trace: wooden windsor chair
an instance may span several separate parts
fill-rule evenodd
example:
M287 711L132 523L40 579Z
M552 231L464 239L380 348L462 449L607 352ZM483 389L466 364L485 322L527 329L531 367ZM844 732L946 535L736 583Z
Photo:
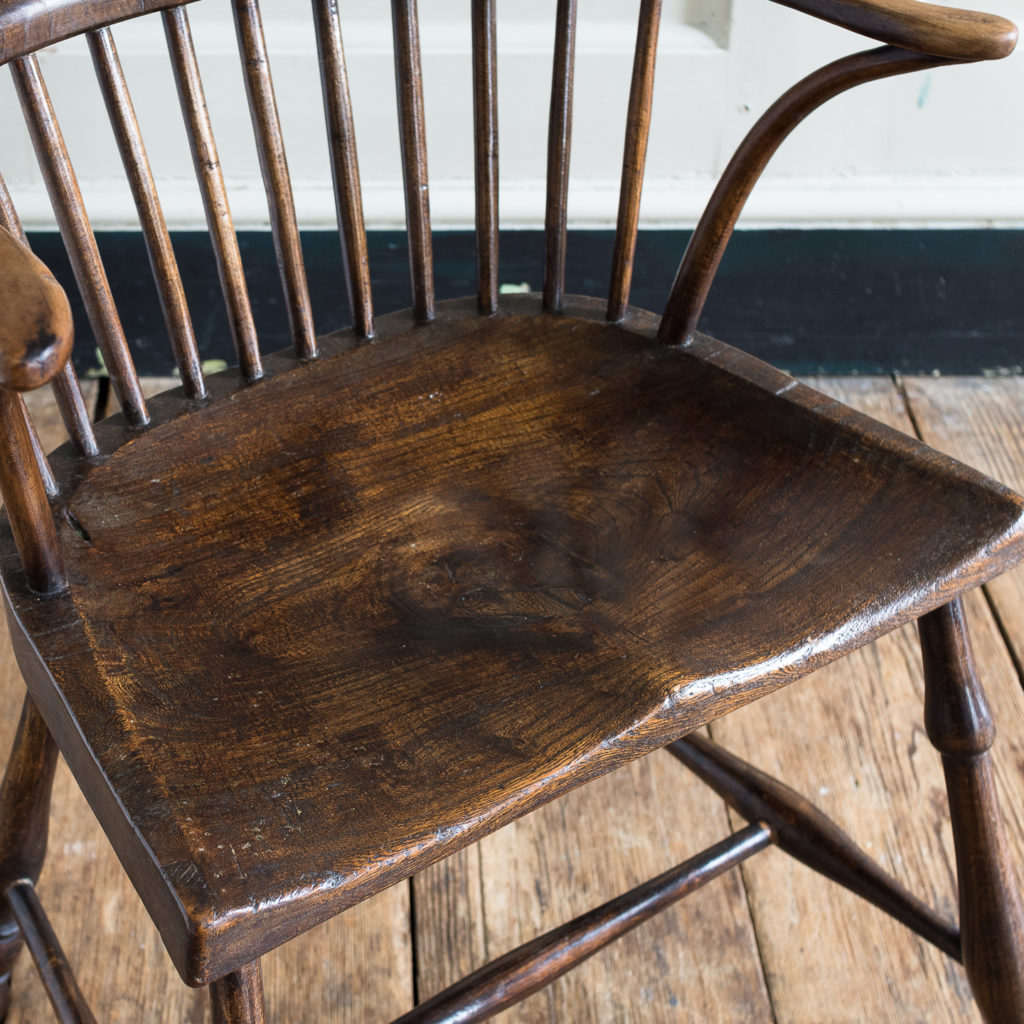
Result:
M944 64L998 58L1013 50L1017 31L1002 19L901 0L791 0L790 5L882 42L805 78L766 112L729 165L689 246L661 318L628 305L660 4L642 1L610 291L606 301L563 294L576 4L560 0L555 35L543 296L498 296L495 2L472 3L479 287L475 298L435 304L415 0L394 0L393 19L413 298L411 311L374 318L353 128L337 5L314 0L320 66L353 328L316 337L257 0L232 0L295 350L266 356L259 350L184 5L166 0L8 0L0 6L0 59L10 66L72 266L122 410L94 427L68 360L72 324L63 292L29 251L8 191L0 186L0 325L3 521L0 552L7 615L28 693L0 796L0 1017L8 1001L11 963L26 943L63 1021L91 1020L34 890L45 851L50 788L58 748L77 777L186 983L210 986L215 1021L262 1021L261 954L592 777L664 746L725 798L750 825L675 869L493 962L400 1018L408 1022L481 1020L534 991L634 925L772 843L880 906L964 965L981 1011L991 1021L1024 1020L1023 918L990 775L991 722L972 664L959 596L1022 558L1024 501L997 484L694 330L712 278L743 202L777 145L806 114L857 83ZM944 757L959 872L961 923L945 921L886 874L804 799L706 740L704 724L917 617L926 669L927 732ZM182 384L146 404L34 51L84 32L137 206ZM238 371L203 376L181 284L110 25L154 10L163 21L238 356ZM19 392L51 382L71 441L44 457Z

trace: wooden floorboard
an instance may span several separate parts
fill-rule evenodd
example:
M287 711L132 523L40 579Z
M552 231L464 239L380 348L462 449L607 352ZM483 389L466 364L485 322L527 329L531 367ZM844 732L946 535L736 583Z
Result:
M1024 378L926 378L906 378L902 383L924 441L981 470L1024 494ZM986 588L1019 665L1024 665L1024 570L1023 566L993 581Z
M665 755L656 755L534 814L265 958L268 1009L271 1021L386 1021L412 1004L414 978L420 997L562 919L598 903L721 837L729 827L723 806ZM977 1021L961 971L883 915L781 855L770 850L637 932L499 1020L540 1022L699 1021L857 1022ZM714 725L715 739L803 791L852 833L886 867L944 911L954 911L952 852L939 764L921 729L921 684L916 637L907 629ZM182 985L74 784L63 770L56 785L50 855L39 887L101 1022L205 1021L205 996ZM927 439L1024 488L1024 391L1018 381L905 381L912 411ZM1019 680L987 603L979 595L967 602L981 674L992 699L1002 738L996 766L1016 853L1024 846L1024 720ZM825 390L903 429L912 429L901 393L886 379L818 381ZM49 1020L45 999L25 957L17 968L10 1024ZM1024 638L1023 574L991 588L993 606L1011 635ZM0 640L0 698L11 711L0 719L0 750L9 744L22 688L5 639ZM33 396L45 441L53 445L60 432L52 409Z

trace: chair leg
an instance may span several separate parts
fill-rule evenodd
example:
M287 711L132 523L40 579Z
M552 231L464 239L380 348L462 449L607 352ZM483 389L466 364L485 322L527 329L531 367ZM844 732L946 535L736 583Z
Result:
M213 1024L266 1024L260 962L257 960L211 984L210 989Z
M976 674L961 603L958 599L919 620L925 679L925 723L930 740L942 756L952 821L958 875L963 961L977 1004L987 1022L1024 1021L1024 914L997 799L989 750L995 735L987 702Z
M0 894L18 879L37 880L45 857L51 793L57 757L56 744L31 698L26 695L10 758L0 788ZM11 970L23 943L14 915L6 901L0 895L0 1022L9 1009Z

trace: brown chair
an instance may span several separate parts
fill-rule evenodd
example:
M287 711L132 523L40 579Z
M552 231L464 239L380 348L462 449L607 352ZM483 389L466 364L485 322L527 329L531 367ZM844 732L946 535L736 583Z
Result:
M411 311L374 318L350 106L336 4L314 0L324 98L354 328L315 335L257 0L233 3L295 351L260 354L184 6L166 0L8 0L0 6L0 62L9 63L92 328L99 340L122 411L93 426L68 359L72 329L65 295L27 248L10 196L0 186L0 325L3 519L0 554L7 614L28 694L0 797L0 1017L8 1004L10 967L24 942L37 962L61 1020L91 1021L34 891L45 848L50 786L58 749L69 763L187 984L210 985L215 1021L262 1022L261 954L593 777L664 746L726 798L750 825L675 869L495 961L400 1018L410 1022L479 1020L522 998L649 916L772 842L885 909L965 966L982 1013L994 1023L1024 1019L1023 917L991 781L989 713L972 667L959 596L1015 563L1024 553L1024 500L997 484L694 329L739 209L768 159L791 128L825 100L858 83L938 65L1003 57L1015 46L1014 26L997 18L900 0L787 0L790 5L883 42L810 75L769 109L730 163L688 248L662 317L628 306L660 3L642 2L610 292L605 300L563 294L575 4L560 0L555 36L543 296L498 296L495 0L472 3L479 285L476 297L434 304L416 0L394 0L393 17L413 296ZM921 622L928 734L944 758L957 853L962 923L948 923L886 875L804 799L712 744L700 731L709 722L916 618ZM140 217L183 384L146 404L34 52L78 32L86 35ZM237 349L239 370L203 376L180 279L109 26L160 9ZM51 381L71 441L45 458L17 393Z

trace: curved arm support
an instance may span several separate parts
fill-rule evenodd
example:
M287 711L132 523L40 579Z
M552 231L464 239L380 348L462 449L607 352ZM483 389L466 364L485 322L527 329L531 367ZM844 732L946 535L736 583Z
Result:
M684 344L692 337L716 272L737 220L756 182L781 143L804 118L833 97L859 84L914 71L954 63L950 59L920 54L886 46L851 55L836 61L806 77L777 100L757 122L742 142L722 175L689 243L676 276L662 319L658 337L665 344Z
M776 0L776 2L887 44L920 53L960 61L974 61L998 59L1008 56L1014 49L1018 36L1017 28L1011 21L991 14L936 5L915 0Z

